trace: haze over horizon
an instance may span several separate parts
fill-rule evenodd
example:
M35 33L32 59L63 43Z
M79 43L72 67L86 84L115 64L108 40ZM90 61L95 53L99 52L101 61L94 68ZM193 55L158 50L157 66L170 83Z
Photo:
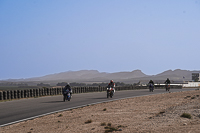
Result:
M60 1L46 0L41 1L33 0L22 0L14 1L0 0L0 59L1 63L0 68L0 80L9 79L14 79L38 77L61 72L85 70L96 70L109 73L127 71L140 70L147 75L155 75L165 71L178 69L185 70L199 70L200 63L198 57L200 46L200 1L196 0L177 0L161 1L157 0L151 1L146 0L142 1L128 1L112 0L108 1L104 0L98 1L84 0L86 1L58 0Z

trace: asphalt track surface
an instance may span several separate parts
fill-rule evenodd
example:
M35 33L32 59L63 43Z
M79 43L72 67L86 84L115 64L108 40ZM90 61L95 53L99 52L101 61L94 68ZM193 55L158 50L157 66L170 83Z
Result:
M106 92L83 93L79 94L73 94L71 101L69 101L63 102L63 96L61 95L53 96L49 96L36 98L32 98L16 100L8 101L4 102L0 102L0 127L1 127L19 122L27 120L46 115L71 109L77 108L89 105L94 104L116 100L128 98L135 97L165 93L169 93L162 89L157 89L156 88L154 92L149 92L149 90L147 89L143 89L139 90L134 90L116 91L113 97L114 98L107 98L106 96ZM178 92L182 91L195 90L195 88L190 88L192 89L186 88L188 89L172 89L169 91L174 92Z

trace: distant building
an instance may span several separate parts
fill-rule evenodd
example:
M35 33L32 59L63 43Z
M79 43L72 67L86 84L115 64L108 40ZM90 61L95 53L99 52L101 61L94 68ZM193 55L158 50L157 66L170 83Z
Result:
M192 80L195 81L200 81L200 79L199 75L200 75L199 73L192 73Z

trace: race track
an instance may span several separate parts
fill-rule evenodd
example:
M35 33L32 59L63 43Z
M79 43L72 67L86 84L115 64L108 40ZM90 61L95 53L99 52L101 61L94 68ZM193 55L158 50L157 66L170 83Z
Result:
M4 102L0 102L0 125L1 127L22 121L34 118L53 113L71 109L98 103L111 101L112 100L116 100L126 98L141 96L156 94L163 93L169 93L162 89L157 89L153 92L149 92L149 90L147 89L144 89L140 90L134 90L120 91L116 91L116 92L113 98L107 98L106 96L106 92L86 93L77 94L73 94L71 101L69 101L63 102L63 98L62 95L54 96L41 97L37 98L33 98L17 100L8 101ZM169 91L173 92L186 91L191 90L195 90L195 88L189 89L190 88L186 89L172 89Z

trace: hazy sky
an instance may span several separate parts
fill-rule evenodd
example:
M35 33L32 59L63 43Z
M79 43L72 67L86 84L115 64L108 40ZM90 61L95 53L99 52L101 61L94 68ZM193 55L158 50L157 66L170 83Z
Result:
M87 70L97 70L101 72L110 72L131 71L139 69L146 74L150 75L154 75L170 69L196 70L200 70L200 0L0 0L0 79L19 78L28 78L68 71Z

